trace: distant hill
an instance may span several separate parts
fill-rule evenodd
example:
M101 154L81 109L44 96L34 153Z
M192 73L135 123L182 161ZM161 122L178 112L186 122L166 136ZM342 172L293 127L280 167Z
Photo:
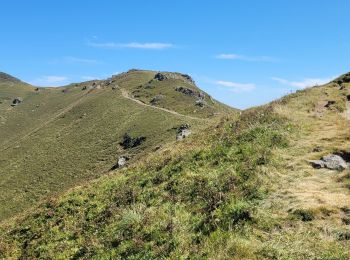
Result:
M350 259L350 84L344 76L325 85L301 90L265 105L236 113L214 101L211 108L196 111L198 96L208 103L207 94L192 94L187 88L195 93L199 91L187 76L143 71L132 71L118 76L114 90L93 89L90 95L91 100L82 107L78 105L46 131L55 133L51 136L42 130L32 135L31 147L38 142L37 158L43 158L47 150L60 153L52 163L48 163L30 176L34 181L29 184L36 188L43 188L36 183L51 181L50 175L41 174L45 168L63 178L65 171L55 167L62 159L68 167L71 161L76 169L89 168L80 162L94 152L112 148L110 155L103 158L101 151L97 157L110 166L120 145L114 145L113 140L125 140L124 144L131 145L141 140L134 137L146 136L146 141L139 148L145 151L136 162L123 169L114 170L100 177L45 200L23 213L0 223L0 258L9 259L54 258L111 259L304 259ZM13 160L27 141L22 140L22 145L6 155L5 170L1 178L7 182L2 196L24 196L19 187L15 194L7 187L15 187L25 174L5 174L16 168L29 168L19 164L32 156L25 152ZM177 126L187 129L185 122L193 125L193 134L181 142L173 142ZM171 101L181 93L186 96L187 105L193 109L183 109ZM91 125L82 124L81 114L86 111L87 117L96 110L93 118L100 118ZM118 118L124 115L123 109L128 111L124 117L131 122L122 130L115 131L121 123ZM68 93L80 93L77 89L94 84L90 82L67 87ZM76 146L69 154L74 160L66 159L56 143L64 144L63 151ZM151 106L152 96L161 94L169 99ZM116 106L113 112L117 117L111 117L106 108ZM121 136L127 128L134 139ZM95 140L75 141L96 134ZM94 176L100 175L97 167L90 172ZM110 139L106 138L107 132L116 134ZM11 206L4 199L0 205ZM106 103L103 109L99 108L102 101ZM147 140L155 140L153 147ZM171 87L164 82L174 82ZM111 124L104 124L105 118ZM111 125L113 130L105 130ZM155 147L161 143L163 148Z
M142 156L162 147L168 143L175 142L180 126L184 124L190 125L192 133L199 131L223 114L236 113L234 110L214 100L198 89L191 79L178 73L165 73L170 78L156 79L157 71L132 70L104 80L89 81L56 88L37 88L24 83L6 74L2 74L3 81L0 89L0 219L6 218L31 206L44 198L61 192L76 185L105 174L112 168L117 167L118 158L125 156L129 165L143 157ZM132 140L143 140L140 144L125 149L121 144L126 136ZM175 90L179 85L192 93L185 93ZM156 97L162 95L159 102L152 102ZM197 100L204 103L198 105ZM136 95L137 90L143 91ZM176 74L176 78L170 77Z
M0 72L0 83L7 82L18 83L22 82L20 80L10 75L3 72Z

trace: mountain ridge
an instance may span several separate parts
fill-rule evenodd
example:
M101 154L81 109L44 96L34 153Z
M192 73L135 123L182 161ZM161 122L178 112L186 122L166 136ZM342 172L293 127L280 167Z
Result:
M346 165L350 163L350 119L345 116L350 107L350 83L333 81L327 84L298 91L263 106L251 108L240 112L224 113L225 107L217 117L206 113L199 114L205 125L196 125L197 120L192 121L193 134L181 142L163 142L160 149L158 140L153 147L126 168L118 169L71 187L59 195L41 200L39 204L14 218L5 220L0 225L0 257L7 258L146 258L150 259L169 258L242 259L350 259L350 209L347 203L350 199L350 169L338 170L313 167L312 161L319 160L329 155L339 155ZM168 86L165 96L172 98L186 94L187 104L197 109L196 100L202 95L188 85L181 86L193 91L179 92L177 79L155 80L155 73L131 71L126 78L122 77L114 90L110 89L103 98L109 97L114 93L119 95L118 102L129 101L143 109L149 109L158 115L162 111L149 105L152 97ZM174 118L165 123L173 139L177 131L167 124L180 117L163 111ZM160 108L167 106L186 114L194 110L177 110L177 106L170 102L157 104ZM128 140L143 140L142 131L130 133ZM81 91L82 85L68 87L68 94L75 89ZM103 93L101 89L94 88L92 93ZM149 125L152 120L148 120L141 128ZM126 95L130 100L123 97L122 90L126 91ZM117 101L112 98L107 107ZM163 132L156 130L155 136ZM128 131L136 126L131 124Z
M210 106L200 107L196 105L197 96L184 94L175 90L178 84L199 92L198 88L186 78L166 79L160 81L154 77L160 72L141 70L132 70L103 80L95 80L54 88L39 88L33 87L22 89L22 82L10 87L12 92L5 92L10 88L5 85L0 88L0 140L2 157L0 161L1 190L0 195L0 219L26 208L33 203L88 179L93 179L115 167L120 157L128 158L127 163L129 165L140 159L143 155L152 151L167 143L175 142L180 125L190 124L192 133L199 131L212 120L217 121L215 113L237 113L218 102ZM132 138L144 137L145 141L135 148L123 149L119 144L126 133ZM162 104L152 104L151 99L159 93L163 94ZM12 107L13 98L21 97L21 103ZM137 89L144 91L142 95L136 96L131 93ZM7 93L6 97L1 100L1 93ZM148 85L153 87L149 93ZM204 99L210 100L207 94Z

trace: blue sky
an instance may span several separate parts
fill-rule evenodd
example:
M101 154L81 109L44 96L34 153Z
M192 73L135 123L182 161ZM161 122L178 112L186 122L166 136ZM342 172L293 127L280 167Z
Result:
M238 108L245 108L265 103L288 93L311 85L324 83L341 74L350 71L350 40L348 12L350 8L350 1L334 0L267 0L187 1L183 0L171 1L123 1L89 0L31 1L5 0L1 2L0 63L0 70L8 73L34 84L44 86L55 86L97 78L106 78L113 74L133 68L183 72L192 75L200 87L222 102Z

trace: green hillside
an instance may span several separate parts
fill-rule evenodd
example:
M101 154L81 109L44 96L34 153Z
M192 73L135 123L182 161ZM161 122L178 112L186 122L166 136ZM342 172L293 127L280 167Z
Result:
M182 114L181 110L177 111L175 106L168 105L169 110L163 110L156 107L144 104L136 99L124 95L132 88L146 83L155 76L156 72L148 71L137 71L133 70L106 80L99 80L80 83L58 88L36 88L16 80L2 80L0 88L1 97L0 112L1 117L0 132L1 155L0 162L0 220L14 215L33 205L44 198L61 192L69 188L106 173L115 166L120 156L128 158L128 165L138 160L144 155L160 148L167 143L174 143L179 126L183 124L189 124L193 133L197 132L208 124L205 113L190 113ZM146 140L136 147L124 148L120 145L125 134L132 138L142 137ZM171 93L173 84L165 80L160 86ZM226 107L217 103L215 111L219 113L229 111ZM178 101L184 105L195 108L194 100ZM17 96L23 101L14 106L12 102ZM178 79L176 83L180 84L184 80ZM217 120L212 115L209 120Z
M182 142L167 143L160 149L144 156L128 168L111 172L92 181L75 187L59 196L49 198L27 212L2 222L0 230L0 258L87 259L261 259L350 259L350 175L349 168L313 168L310 160L318 160L328 155L337 155L348 165L350 161L350 86L347 74L328 84L299 91L264 106L243 111L240 115L233 113L224 114L216 120L199 119L201 129ZM145 79L143 84L136 84L136 72L132 71L132 85L141 86L142 91L134 93L134 88L125 84L124 74L117 85L126 91L119 95L121 101L144 105L144 109L151 109L147 102L152 94L143 88L153 77L150 71L138 74ZM169 109L175 107L171 101L158 107ZM185 114L187 121L200 114ZM105 98L111 98L114 92L110 90ZM222 106L220 113L228 108ZM203 113L200 118L211 115ZM164 113L168 110L156 109Z

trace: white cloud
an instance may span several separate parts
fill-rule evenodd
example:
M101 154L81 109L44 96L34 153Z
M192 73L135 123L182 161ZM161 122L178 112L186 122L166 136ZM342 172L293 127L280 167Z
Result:
M235 92L245 92L254 90L256 86L252 83L240 83L228 81L215 81L214 83L217 85L227 87L232 91Z
M296 88L301 89L308 87L312 87L318 85L322 85L327 83L334 79L336 77L324 78L306 78L300 81L292 81L285 79L277 77L272 77L271 79L281 84Z
M100 48L115 49L129 48L136 49L148 49L159 50L166 49L174 47L174 45L169 43L161 43L157 42L149 43L141 43L137 42L125 43L115 43L111 42L105 43L97 43L89 42L88 45L92 47Z
M31 85L38 86L52 86L50 87L63 85L68 82L68 78L64 76L42 76L30 82Z
M267 56L248 56L236 54L220 54L215 56L215 58L219 59L230 60L234 60L251 61L259 61L272 62L277 61L275 58Z

